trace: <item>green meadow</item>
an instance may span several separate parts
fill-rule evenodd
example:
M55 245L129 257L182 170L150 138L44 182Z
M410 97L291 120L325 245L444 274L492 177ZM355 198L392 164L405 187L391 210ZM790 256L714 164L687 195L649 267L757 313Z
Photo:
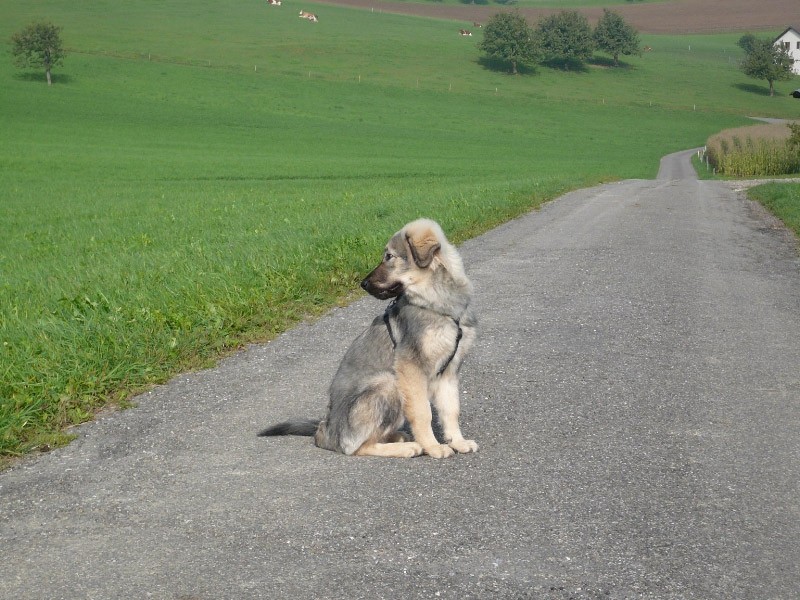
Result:
M799 81L780 82L774 99L736 70L738 35L642 37L654 50L613 70L601 55L583 71L564 72L540 67L515 78L484 64L477 49L479 37L462 38L455 23L287 1L278 9L260 0L129 0L124 3L96 0L0 0L0 191L0 452L7 457L60 445L69 439L68 426L85 421L110 401L124 406L132 395L183 370L202 367L247 342L263 340L354 296L361 278L379 258L385 239L406 221L421 216L436 218L456 242L471 237L573 188L615 179L655 177L662 154L702 145L713 132L747 123L746 115L799 118L800 102L787 96ZM48 88L41 72L14 69L8 54L10 34L41 17L60 25L69 54ZM298 18L299 7L319 14L317 25Z

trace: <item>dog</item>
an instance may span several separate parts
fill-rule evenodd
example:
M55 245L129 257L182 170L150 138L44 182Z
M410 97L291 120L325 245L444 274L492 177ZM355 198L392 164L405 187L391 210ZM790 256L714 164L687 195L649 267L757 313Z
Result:
M302 435L313 436L318 447L349 455L409 458L424 454L437 458L478 451L477 442L463 438L460 426L459 370L476 337L477 321L471 303L473 288L465 273L460 255L446 238L439 224L429 219L420 219L407 224L388 241L380 263L361 283L362 288L379 300L393 299L388 306L352 344L346 353L330 385L327 414L323 420L300 419L279 423L260 432L258 436ZM439 443L433 431L432 405L436 410L445 443ZM401 430L409 424L413 441Z

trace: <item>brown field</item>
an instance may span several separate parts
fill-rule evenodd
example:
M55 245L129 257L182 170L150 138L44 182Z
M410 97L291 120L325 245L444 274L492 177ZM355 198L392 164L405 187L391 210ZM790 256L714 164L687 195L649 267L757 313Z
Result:
M783 123L778 123L774 124L768 124L748 126L723 130L721 132L710 137L708 141L708 145L720 146L723 141L727 142L730 146L734 146L734 139L759 141L760 140L775 142L784 142L789 139L791 132L787 125Z
M627 22L643 33L661 34L676 33L704 33L734 31L781 30L789 26L800 27L800 0L675 0L661 3L609 5L611 9L623 16ZM320 2L398 13L461 21L468 23L485 21L492 15L505 10L518 10L501 6L453 5L408 3L374 0L316 0ZM538 21L540 17L558 12L558 9L519 8L519 12L532 22ZM594 24L602 13L602 8L588 8L580 10Z

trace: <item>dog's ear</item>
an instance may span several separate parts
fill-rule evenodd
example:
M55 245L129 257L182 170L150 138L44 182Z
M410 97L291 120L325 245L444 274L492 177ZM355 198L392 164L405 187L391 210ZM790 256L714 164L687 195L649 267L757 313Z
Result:
M430 228L423 228L419 229L411 229L406 232L406 241L409 247L415 263L421 268L427 268L431 263L437 251L441 248L441 244L435 231Z

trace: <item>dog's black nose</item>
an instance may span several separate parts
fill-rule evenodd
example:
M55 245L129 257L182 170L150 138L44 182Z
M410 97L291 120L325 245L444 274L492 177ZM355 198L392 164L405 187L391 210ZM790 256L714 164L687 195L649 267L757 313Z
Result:
M364 288L365 292L368 288L369 283L367 278L363 279L360 285L363 290Z

